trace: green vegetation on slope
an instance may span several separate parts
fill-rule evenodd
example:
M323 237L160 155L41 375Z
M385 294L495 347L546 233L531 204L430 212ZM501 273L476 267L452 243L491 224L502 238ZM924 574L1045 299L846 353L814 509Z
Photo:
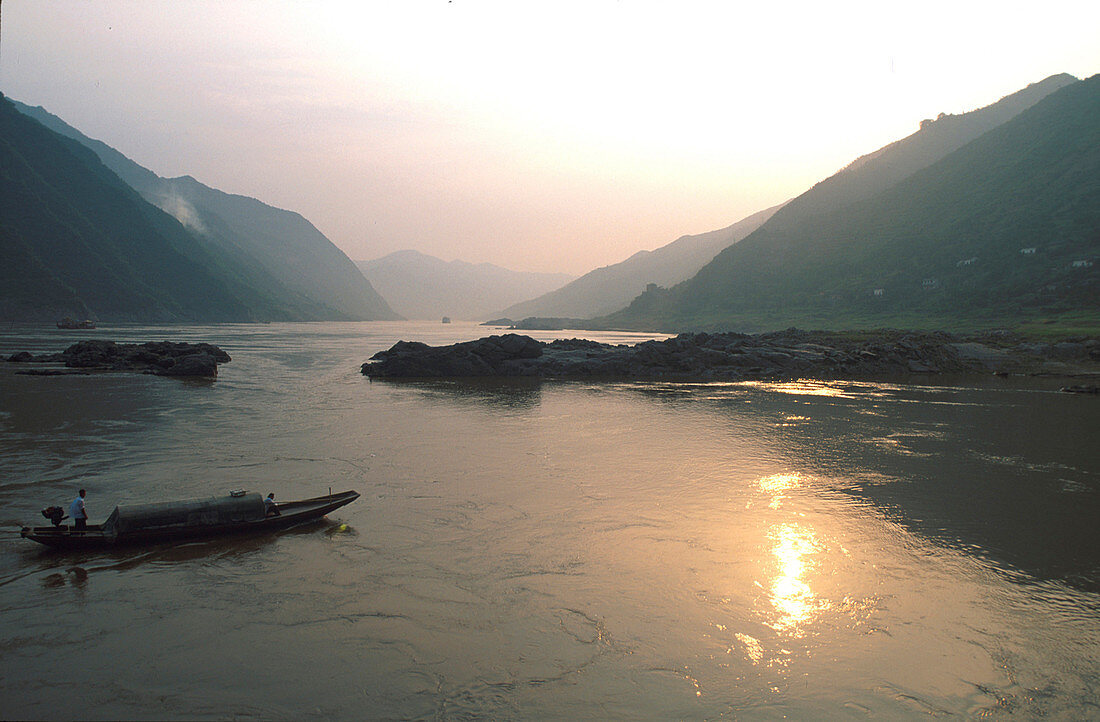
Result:
M0 96L0 314L4 319L53 320L64 315L123 320L246 320L253 315L243 292L213 275L199 259L209 260L177 221L144 201L85 148L54 133L18 112L7 99Z
M637 298L628 309L600 320L602 325L629 328L647 327L680 330L699 328L777 328L796 324L824 328L893 326L962 329L1100 315L1100 76L1064 87L1022 113L928 167L877 194L827 212L783 215L790 209L798 210L797 200L748 238L722 252L692 279L671 289L657 289Z
M16 108L48 128L91 149L105 165L147 201L178 219L195 238L195 244L204 250L221 278L248 288L252 297L263 300L262 318L277 320L392 320L398 317L345 254L300 214L272 207L250 197L225 193L209 187L188 176L169 179L161 178L100 141L91 139L43 109L16 103Z

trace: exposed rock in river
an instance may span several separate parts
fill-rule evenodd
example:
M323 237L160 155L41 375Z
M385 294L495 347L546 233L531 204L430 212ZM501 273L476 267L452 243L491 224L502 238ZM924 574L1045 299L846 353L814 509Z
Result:
M432 347L422 343L400 341L387 351L376 354L373 358L378 360L378 367L373 367L371 363L363 364L362 373L373 376L406 377L470 377L540 375L523 371L534 368L529 364L543 355L543 344L527 336L508 334L442 347Z
M59 353L34 355L24 351L13 354L6 359L10 363L60 363L71 369L134 371L166 376L216 377L218 364L229 362L231 358L225 351L211 344L162 341L139 344L120 344L106 340L89 340L76 343ZM58 375L48 372L41 372L33 375Z
M1065 358L1066 348L1058 349L1064 355L1045 354L1005 336L960 338L944 333L890 331L850 333L811 332L792 330L753 335L735 333L685 334L663 341L649 341L630 346L575 339L542 343L524 335L507 334L441 347L402 341L362 365L362 374L377 378L521 376L548 378L723 380L811 377L816 378L884 378L902 375L977 372L1070 374L1087 370L1095 372L1100 355L1100 342L1093 338L1076 344L1072 358Z

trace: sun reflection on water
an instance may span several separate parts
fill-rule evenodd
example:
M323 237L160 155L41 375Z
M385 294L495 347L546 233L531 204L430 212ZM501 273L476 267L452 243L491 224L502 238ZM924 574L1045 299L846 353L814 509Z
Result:
M849 382L835 382L801 379L792 381L751 381L741 382L745 386L752 386L765 389L771 392L803 396L811 396L850 399L856 398L853 387L856 385Z
M780 473L761 478L757 483L758 487L765 493L775 495L800 485L802 481L802 476L797 473Z
M769 507L773 509L779 509L785 497L785 492L802 485L803 477L797 473L780 473L761 478L756 483L762 492L771 496Z
M774 565L769 571L770 582L765 585L773 611L766 623L775 631L791 636L803 636L806 623L829 606L827 602L819 598L811 586L814 569L814 558L823 548L813 531L801 518L798 522L783 522L772 525L767 536ZM769 509L779 510L790 493L806 484L807 478L796 472L773 474L759 479L756 486L771 499L768 504Z
M772 553L777 563L776 574L770 586L771 602L778 614L768 623L774 630L800 637L804 632L803 625L828 605L822 600L818 599L810 585L810 577L812 570L812 557L817 551L819 546L813 532L797 524L788 523L775 526L769 535L774 543Z
M735 638L741 645L750 661L755 665L762 663L765 655L763 646L759 640L750 635L739 632L735 634Z

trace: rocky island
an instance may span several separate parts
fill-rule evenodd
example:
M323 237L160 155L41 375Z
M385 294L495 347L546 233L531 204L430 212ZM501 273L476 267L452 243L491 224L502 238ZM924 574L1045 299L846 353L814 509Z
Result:
M213 344L163 341L134 344L120 344L107 340L87 340L73 344L60 353L34 355L25 351L10 355L6 360L11 363L62 364L66 369L29 369L15 372L30 375L65 375L94 371L133 371L164 376L216 378L218 364L231 361L229 354Z
M540 342L525 335L507 334L437 348L422 343L401 341L362 364L361 373L374 378L503 377L533 377L551 379L670 380L700 381L800 378L849 379L889 378L914 374L979 373L1008 373L1087 376L1100 374L1100 339L1080 339L1053 343L1031 342L1007 332L964 337L938 332L881 331L836 333L792 329L752 335L737 333L687 333L662 341L648 341L634 345L612 345L577 339Z

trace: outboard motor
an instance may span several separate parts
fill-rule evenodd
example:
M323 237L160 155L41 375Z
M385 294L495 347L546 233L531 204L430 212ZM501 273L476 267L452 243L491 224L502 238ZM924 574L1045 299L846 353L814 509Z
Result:
M51 506L41 511L42 515L51 521L55 527L60 525L62 521L65 517L63 508L59 506Z

